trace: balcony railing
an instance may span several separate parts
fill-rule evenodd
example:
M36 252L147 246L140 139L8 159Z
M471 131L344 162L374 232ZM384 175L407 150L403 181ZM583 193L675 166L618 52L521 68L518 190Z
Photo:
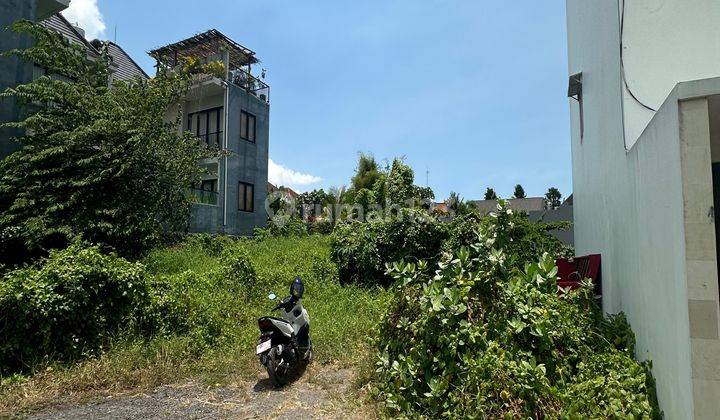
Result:
M188 189L189 198L193 203L197 204L218 205L218 193L214 191L210 191L194 188L190 188L192 189Z
M270 89L268 85L259 79L243 69L235 69L230 71L230 79L233 84L240 87L267 103L269 103L269 99Z

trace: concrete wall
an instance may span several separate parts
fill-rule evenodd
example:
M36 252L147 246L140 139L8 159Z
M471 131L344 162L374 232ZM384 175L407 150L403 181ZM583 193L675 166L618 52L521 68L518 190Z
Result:
M720 314L716 251L714 198L713 193L710 112L709 98L699 97L680 103L682 172L683 176L683 197L688 297L688 307L690 331L694 412L697 418L716 418L720 405Z
M636 142L626 150L625 128L628 118L624 112L625 94L619 50L620 28L618 4L612 1L567 0L570 75L583 72L584 136L580 135L580 115L578 101L570 100L572 141L575 245L577 254L601 253L603 264L603 306L609 312L625 311L637 337L637 356L641 359L652 359L660 404L668 418L685 418L706 413L707 404L693 403L693 384L696 384L696 397L701 393L693 366L701 358L692 356L690 338L698 324L690 320L689 288L693 292L694 276L701 276L709 284L717 279L700 273L699 265L690 265L686 258L686 243L697 246L696 240L707 241L691 233L686 236L686 214L699 214L700 210L683 199L685 193L693 188L688 183L696 164L682 158L681 132L697 131L697 119L681 121L679 117L687 105L682 101L704 96L720 88L717 80L677 85L643 129ZM717 405L720 398L708 399L710 405ZM663 3L678 6L679 2L667 0Z
M255 227L265 227L267 219L265 204L267 194L269 139L269 105L253 95L231 84L229 88L228 129L228 147L231 154L227 159L228 169L227 208L227 233L238 235L250 235ZM238 182L246 182L254 185L254 211L250 213L238 210ZM243 110L256 116L256 142L252 143L240 138L240 114Z
M3 0L0 4L0 53L17 48L28 48L31 44L31 40L27 37L17 35L5 28L19 19L36 20L37 0ZM0 92L9 87L13 87L32 80L33 68L32 64L26 64L14 57L0 57ZM4 129L0 130L0 159L8 155L19 148L19 144L10 139L21 134L16 130ZM0 103L0 122L16 121L20 118L19 110L14 99L2 99Z
M269 105L255 96L236 86L230 84L229 89L227 117L228 118L226 135L229 155L215 160L211 160L203 163L217 162L218 172L218 205L198 204L194 205L190 228L192 232L223 233L234 235L251 235L255 227L265 227L267 218L265 203L267 191L269 137ZM224 93L216 93L216 87L208 86L202 91L193 92L193 98L185 103L185 114L199 111L224 105ZM252 143L240 137L240 115L243 110L256 116L256 142ZM254 212L239 211L239 195L238 186L239 182L254 184ZM225 186L225 169L227 165L227 186ZM185 125L186 118L182 118Z
M667 418L716 418L720 407L720 355L718 300L711 165L712 157L711 144L720 142L720 134L711 135L710 125L718 125L717 103L713 95L720 93L720 79L676 83L693 75L684 63L662 67L647 65L655 59L678 59L663 48L653 46L656 56L645 56L646 68L663 74L661 78L674 77L673 89L657 81L645 86L655 95L666 95L656 111L647 116L628 111L627 94L620 59L620 15L617 2L567 0L570 75L583 72L584 136L580 135L580 115L578 102L570 99L572 140L575 244L577 254L601 253L603 264L603 306L607 312L625 311L636 335L638 358L652 360L660 404ZM695 14L697 7L708 6L707 13L712 16L716 7L703 0L689 3L668 0L656 2L666 20L674 21L677 26L658 28L656 17L636 16L634 21L656 26L646 30L652 34L662 29L675 34L696 33L690 26L703 23L687 21L687 11L678 11L686 4ZM685 55L705 49L688 44ZM625 134L633 132L641 127L636 139ZM694 38L683 35L679 39L689 43ZM637 38L633 35L627 38L637 46ZM705 73L709 69L701 66L696 71ZM654 3L636 2L637 7ZM674 42L669 50L678 49ZM718 59L715 55L706 64Z
M621 14L624 5L624 28L623 45L626 82L636 98L651 108L657 110L677 83L720 76L720 70L720 12L720 2L715 0L617 0ZM632 96L627 88L623 87L623 103L626 139L628 148L638 139L655 113L644 107ZM605 0L611 4L616 1Z

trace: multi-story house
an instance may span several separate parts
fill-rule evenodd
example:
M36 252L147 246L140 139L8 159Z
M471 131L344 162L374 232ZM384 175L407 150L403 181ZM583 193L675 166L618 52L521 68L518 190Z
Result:
M113 42L96 40L89 43L82 28L72 24L59 13L68 6L69 0L60 1L50 0L10 0L0 3L0 51L8 51L13 49L30 47L32 41L28 37L11 33L6 27L21 19L36 21L60 34L72 44L79 45L84 48L89 59L99 59L101 50L105 49L110 59L110 82L117 80L127 80L133 77L149 78L139 66L122 48ZM16 57L1 57L0 62L0 91L25 83L45 74L45 69L32 63L24 63ZM0 160L14 151L21 145L11 139L21 134L17 130L0 129ZM21 111L13 97L0 101L0 122L15 121L21 117Z
M207 171L201 184L192 189L195 200L190 227L191 231L240 235L251 235L254 228L264 226L266 221L265 199L267 194L269 120L269 87L261 80L251 75L252 65L259 62L254 53L214 29L179 42L151 51L150 55L156 59L158 71L166 71L184 63L185 59L190 57L204 63L216 61L222 64L222 74L199 75L184 101L175 111L182 111L183 125L177 129L191 131L210 146L223 150L222 157L199 162ZM25 36L14 34L3 28L21 19L37 21L61 34L70 42L84 47L90 60L99 58L102 51L106 51L110 59L111 81L128 80L135 77L148 78L148 74L115 42L95 40L88 42L82 29L68 22L59 12L68 7L70 0L8 0L0 3L0 51L29 47L32 41ZM0 90L28 82L44 74L44 69L30 63L24 63L14 57L1 57L0 62ZM0 129L0 160L21 146L11 139L22 134L16 130ZM0 100L0 122L13 121L21 119L21 111L13 99Z
M252 66L259 62L254 52L240 45L218 31L213 29L178 42L153 50L149 54L156 59L158 72L172 71L192 60L204 64L213 63L218 71L211 74L200 74L195 77L193 85L182 103L175 109L169 110L168 120L174 120L180 112L182 126L177 129L190 131L211 147L222 151L221 157L203 160L200 164L207 170L202 182L194 191L196 199L190 229L195 232L222 233L234 235L251 235L254 228L264 226L267 218L265 204L267 193L269 130L269 86L252 74Z
M19 20L40 21L50 17L68 7L70 0L8 0L0 2L0 51L2 52L30 46L31 39L10 32L6 27ZM2 57L0 61L0 91L31 81L33 77L34 67L31 63L24 63L16 57ZM18 131L0 127L0 159L17 150L18 145L10 139L19 135ZM0 122L15 121L20 118L20 111L14 99L0 100Z

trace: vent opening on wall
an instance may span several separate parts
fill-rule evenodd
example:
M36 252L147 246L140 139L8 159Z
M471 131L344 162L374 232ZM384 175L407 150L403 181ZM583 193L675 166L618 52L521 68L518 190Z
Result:
M576 100L579 104L579 114L580 134L581 142L584 137L584 113L583 104L582 81L582 73L577 73L569 77L568 90L568 97Z

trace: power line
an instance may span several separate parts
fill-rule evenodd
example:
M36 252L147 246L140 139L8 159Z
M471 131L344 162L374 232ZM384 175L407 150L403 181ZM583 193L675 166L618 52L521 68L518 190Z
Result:
M630 87L626 76L626 72L624 62L624 47L623 43L624 37L625 11L626 12L626 0L619 0L622 1L622 10L620 24L620 54L622 77L624 85L626 89L632 98L639 104L645 108L653 112L657 112L657 110L647 105L640 100L634 93Z

